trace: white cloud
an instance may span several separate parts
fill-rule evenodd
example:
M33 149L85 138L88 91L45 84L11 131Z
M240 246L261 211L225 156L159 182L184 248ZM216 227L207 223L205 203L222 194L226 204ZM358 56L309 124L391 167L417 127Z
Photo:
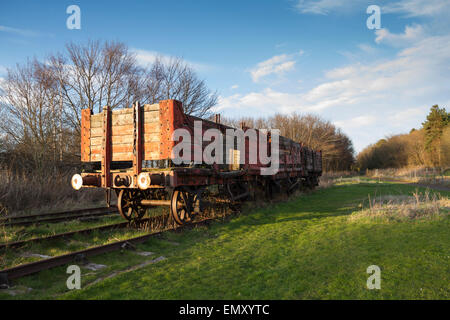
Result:
M425 105L413 108L408 108L404 110L393 112L388 115L386 120L390 123L391 126L396 127L404 127L409 126L412 130L412 126L416 123L424 120L429 111L430 106Z
M4 32L21 36L28 37L50 36L54 36L51 34L47 34L35 31L23 29L16 28L0 25L0 32Z
M354 74L361 65L362 64L358 63L356 64L347 66L333 69L325 73L326 77L330 79L335 79L344 78L353 74Z
M321 100L321 90L326 90L327 84L318 87L306 94L282 92L274 90L270 88L266 88L259 92L252 92L245 94L236 94L226 97L223 96L219 97L219 102L215 109L218 113L219 111L234 110L245 111L251 114L273 114L274 112L289 113L294 111L301 112L317 112L326 109L335 105L344 105L353 102L345 97L337 97Z
M371 46L372 45L364 44L359 44L358 47L360 50L366 54L375 54L377 50L377 49Z
M349 10L355 7L355 4L359 2L362 3L367 2L367 0L355 0L351 1L345 0L299 0L295 7L299 12L308 14L312 14L327 15L332 11L341 10Z
M439 15L445 12L450 11L450 2L447 0L401 0L387 5L382 7L382 13L395 13L404 14L408 17L429 16Z
M447 0L399 0L395 1L389 1L389 3L381 8L382 14L387 13L392 13L405 15L407 17L432 16L442 15L450 12L450 2ZM310 14L327 15L333 12L346 12L364 9L366 7L373 4L373 1L365 0L298 0L294 8L301 13L306 14Z
M269 88L267 88L259 92L251 92L247 94L235 94L227 97L221 96L219 98L219 102L216 108L216 111L222 111L230 109L235 109L239 110L246 109L252 113L256 111L259 114L264 114L267 112L271 113L271 111L288 112L292 108L296 108L298 95L294 94L278 92Z
M35 36L39 35L38 33L33 31L15 28L0 25L0 31L14 34L24 36Z
M361 43L356 46L358 48L351 51L347 50L342 50L336 51L340 54L345 57L350 61L356 62L363 61L367 61L365 60L376 58L380 51L379 48L373 46L365 43Z
M396 34L391 32L387 29L380 29L375 31L376 36L375 41L376 43L380 43L384 42L394 46L402 46L416 42L421 39L425 38L425 33L424 28L420 25L414 25L412 26L406 26L404 33Z
M136 60L139 65L146 67L150 65L155 62L158 57L163 61L168 62L171 58L175 57L170 55L160 53L156 51L152 51L140 49L132 48L131 50L136 56ZM195 70L199 72L205 72L210 71L214 68L209 65L190 61L183 59L185 63L186 63L190 66Z
M239 88L239 86L237 85L233 85L229 88L232 90Z
M136 55L136 59L138 63L142 66L147 66L155 62L156 58L159 57L163 58L164 56L155 51L150 51L138 49L131 49L132 52Z
M450 84L450 80L445 75L449 72L450 58L450 36L438 36L424 39L420 41L415 45L401 51L394 59L381 61L370 64L363 64L359 63L329 71L326 75L331 81L318 85L303 96L303 100L307 102L318 109L327 101L329 106L339 106L342 100L355 105L364 101L373 105L374 99L381 101L406 99L414 103L414 97L425 97L432 98L447 93L447 89Z
M304 51L301 51L296 54L285 54L277 55L271 58L257 64L257 66L250 70L251 77L254 82L258 82L262 78L268 76L272 74L280 76L285 73L294 69L296 63L295 58L296 55L302 55Z
M375 123L378 119L376 116L370 115L361 115L363 116L359 116L342 121L335 121L334 124L339 127L344 128L359 128L367 126Z

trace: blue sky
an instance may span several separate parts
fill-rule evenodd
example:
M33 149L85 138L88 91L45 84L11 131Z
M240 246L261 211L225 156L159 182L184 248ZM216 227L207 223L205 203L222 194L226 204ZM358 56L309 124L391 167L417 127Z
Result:
M47 54L62 50L69 41L84 42L89 39L118 40L126 43L136 54L139 62L144 65L152 61L156 54L182 57L193 66L210 87L220 93L220 100L217 111L228 117L249 116L265 116L280 112L315 113L334 123L352 138L357 151L387 135L407 132L413 127L419 127L432 104L437 104L449 108L450 96L450 22L450 0L406 0L390 1L338 0L218 1L29 1L0 2L0 85L7 68L26 61L29 56L44 59ZM81 8L81 30L66 29L66 8L74 3ZM369 30L366 25L367 17L366 8L373 4L381 6L381 30Z

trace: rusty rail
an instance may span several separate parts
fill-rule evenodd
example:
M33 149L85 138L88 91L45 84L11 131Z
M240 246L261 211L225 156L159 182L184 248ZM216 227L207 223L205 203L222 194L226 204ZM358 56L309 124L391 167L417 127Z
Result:
M37 223L55 223L57 222L73 220L81 218L99 217L107 215L112 215L118 212L116 207L101 207L97 208L93 208L74 210L62 212L49 213L28 215L24 216L19 216L7 217L0 220L0 225L5 226L20 226L29 225Z
M59 239L72 236L76 234L87 234L96 231L100 231L118 229L129 227L130 223L128 222L123 222L119 223L90 228L74 231L63 233L48 236L44 237L40 237L23 240L13 242L5 243L0 243L0 251L10 248L16 248L21 247L29 243L33 243L37 242L53 240Z

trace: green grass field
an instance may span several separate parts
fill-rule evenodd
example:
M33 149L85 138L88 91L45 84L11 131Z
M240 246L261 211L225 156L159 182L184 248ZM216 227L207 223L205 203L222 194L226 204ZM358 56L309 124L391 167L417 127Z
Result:
M377 196L412 194L417 188L403 184L352 181L343 182L338 185L296 197L289 201L273 204L260 208L246 208L243 213L224 222L215 222L208 226L198 227L187 231L166 233L162 238L154 238L138 246L138 250L155 252L152 258L138 256L132 252L116 252L96 257L91 261L108 265L105 269L95 272L83 270L81 290L69 291L65 286L67 275L63 266L21 279L17 282L18 286L34 288L28 293L12 297L0 291L0 298L123 299L450 299L450 220L448 208L444 208L443 214L437 217L396 221L385 219L350 219L351 215L366 207L368 195ZM370 264L381 267L381 290L368 290L365 283L370 275L365 271ZM125 272L89 286L96 278L106 276L118 270L124 270L145 261L164 255L165 260L129 272ZM448 198L450 192L439 192Z

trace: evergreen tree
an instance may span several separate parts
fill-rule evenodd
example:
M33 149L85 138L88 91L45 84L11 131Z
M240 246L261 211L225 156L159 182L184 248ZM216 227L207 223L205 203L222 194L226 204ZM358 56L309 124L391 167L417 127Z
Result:
M443 133L443 129L450 123L450 113L446 112L445 108L440 108L437 104L431 107L430 112L427 117L427 120L422 124L425 131L425 148L429 153L434 165L438 165L441 166L441 138Z

